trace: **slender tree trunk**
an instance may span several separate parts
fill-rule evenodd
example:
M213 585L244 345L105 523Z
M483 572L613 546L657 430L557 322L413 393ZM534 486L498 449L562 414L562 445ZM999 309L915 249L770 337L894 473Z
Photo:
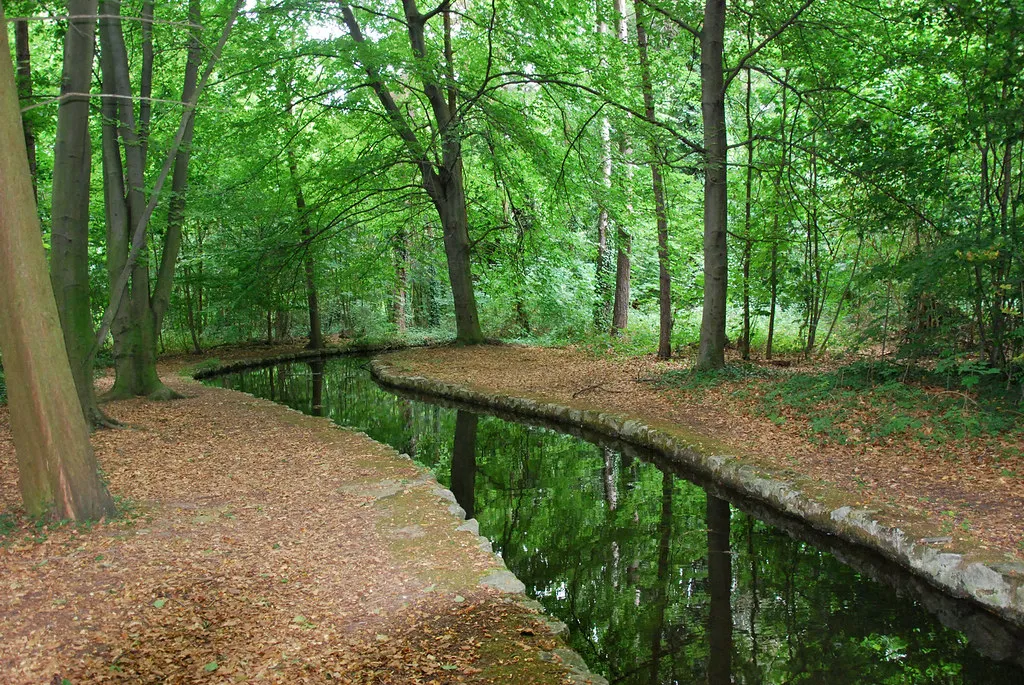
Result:
M97 0L68 0L68 10L71 16L89 18L72 20L65 37L61 91L63 98L58 108L57 133L54 152L50 275L72 373L85 420L92 427L110 423L97 405L90 354L94 335L90 298L89 267L89 216L90 182L92 163L88 96L73 96L72 93L88 93L91 87Z
M669 359L671 355L671 334L673 326L673 311L671 297L671 276L669 261L668 228L667 210L664 193L664 182L661 170L662 149L653 138L651 144L651 161L652 185L655 207L658 241L659 275L659 343L657 355L659 359ZM645 110L645 117L650 124L656 123L656 116L648 50L647 22L644 13L645 6L641 0L633 0L636 22L637 41L641 70L641 81Z
M787 166L786 125L788 110L788 89L782 88L782 105L780 119L780 138L781 144L779 165L775 177L774 189L777 197L774 213L771 252L770 299L769 323L767 337L765 358L769 360L773 358L773 345L778 296L778 255L780 236L780 220L778 204L778 197L782 192L783 170ZM789 78L788 68L784 75L787 82Z
M14 20L16 51L17 71L16 75L18 96L22 106L30 105L33 93L31 65L31 55L28 26L28 22L24 19ZM21 117L27 154L32 182L34 200L38 199L37 176L36 143L30 114L26 114Z
M293 150L288 149L288 157L289 171L292 183L298 217L301 227L304 249L303 263L304 283L306 292L309 321L309 341L307 345L308 349L323 349L323 342L315 274L315 266L310 242L312 235L307 208L298 175L297 164Z
M631 279L631 255L632 237L625 227L625 219L632 218L628 201L625 216L620 216L615 223L617 248L614 298L611 334L615 335L627 328L630 303ZM626 20L625 0L614 0L614 8L617 38L624 44L628 44L628 26ZM623 185L628 195L632 175L628 159L630 153L628 141L624 133L619 133L619 151L624 161L623 166L627 176L627 182Z
M724 367L728 267L727 246L727 147L724 96L723 50L724 44L725 0L707 0L701 42L702 115L704 132L704 146L706 151L704 197L704 296L699 348L695 369L715 369Z
M805 350L805 356L809 358L814 352L819 322L825 299L825 294L822 284L822 275L820 259L820 231L818 223L817 193L818 187L816 136L812 134L811 164L810 173L810 196L807 220L807 251L809 287L807 321L807 336Z
M19 468L19 482L26 511L32 515L48 515L54 519L98 519L114 513L114 504L100 478L67 356L40 235L41 231L35 205L13 70L10 60L0 58L0 188L0 291L0 347L9 396L10 422ZM6 29L0 32L0 55L10 55ZM7 25L1 7L0 26Z
M777 303L778 277L778 242L776 237L778 229L778 217L776 214L775 221L775 234L773 238L771 250L770 293L770 301L769 320L767 336L765 358L769 360L773 359L773 343Z
M152 90L154 57L153 34L154 4L153 0L143 0L140 16L142 58L140 79L138 128L137 133L141 150L141 156L144 169L148 156L148 148L152 107Z
M394 322L399 335L405 335L408 327L407 304L409 284L408 270L409 254L409 240L407 232L403 226L396 237L396 247L395 251L396 263L396 284L394 314Z
M202 348L200 340L200 333L195 308L195 300L192 286L193 272L190 266L185 268L183 287L185 297L186 309L186 323L189 329L190 334L193 346L193 353L198 355L202 353Z
M168 212L168 224L166 229L157 280L152 297L152 303L156 330L161 332L163 320L170 303L176 264L181 247L186 203L190 157L193 138L195 117L191 116L187 122L185 132L174 162ZM191 25L181 102L185 106L194 99L197 90L201 53L201 9L199 0L189 0L189 21Z
M750 273L752 248L751 229L753 166L754 150L751 107L752 93L751 70L747 69L745 108L746 130L747 136L750 142L747 146L747 159L745 179L744 230L744 241L742 259L743 281L743 328L740 346L742 359L750 360L750 339L751 335L750 314Z
M596 301L594 312L594 325L599 330L606 330L611 320L613 290L610 283L610 261L608 241L609 223L609 214L607 208L607 201L612 185L612 173L613 169L611 133L611 123L608 116L602 116L600 129L601 145L601 160L603 195L598 201L596 281L595 286ZM602 0L597 0L596 5L598 49L602 57L602 66L605 66L604 49L600 43L607 32L607 23L604 17Z
M129 238L128 216L125 201L124 177L117 135L116 123L118 115L118 103L114 98L103 97L101 104L102 134L102 160L104 201L106 225L106 263L109 286L113 288L127 261ZM131 330L128 309L128 296L120 298L120 303L113 319L111 330L113 342L113 358L116 360L126 358ZM105 48L101 53L101 69L104 94L110 93L113 79L111 61Z

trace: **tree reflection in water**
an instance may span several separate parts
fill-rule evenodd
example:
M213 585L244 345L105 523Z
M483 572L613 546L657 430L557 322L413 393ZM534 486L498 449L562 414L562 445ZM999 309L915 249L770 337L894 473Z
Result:
M1024 682L1024 671L1018 663L998 662L973 650L963 634L944 626L919 605L819 550L705 493L704 489L608 446L601 447L569 435L399 397L380 389L369 377L364 358L350 357L254 370L210 381L274 399L310 414L323 415L410 454L445 483L515 573L545 608L570 626L571 644L593 668L622 685L685 683L961 683ZM992 620L961 604L942 600L943 619L964 627L984 625L985 640L973 643L996 657L1019 662L1024 652L1019 634L993 629Z

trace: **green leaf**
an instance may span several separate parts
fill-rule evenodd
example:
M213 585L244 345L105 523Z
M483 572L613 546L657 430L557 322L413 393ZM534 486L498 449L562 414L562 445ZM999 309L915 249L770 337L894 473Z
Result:
M209 672L216 671L219 667L218 661L212 661L204 666L204 671Z
M167 599L165 598L159 598L153 602L153 606L156 608L163 608L167 601Z

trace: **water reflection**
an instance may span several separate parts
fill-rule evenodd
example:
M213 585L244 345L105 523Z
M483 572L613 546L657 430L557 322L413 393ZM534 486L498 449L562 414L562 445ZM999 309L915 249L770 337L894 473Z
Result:
M708 494L706 500L707 524L709 601L708 630L710 650L708 672L708 684L713 685L729 684L731 680L732 635L731 586L732 580L730 538L730 507L728 502Z
M919 604L867 576L875 575L922 599L947 622L985 638L975 644L998 658L1021 661L1020 636L963 604L939 598L837 547L854 569L806 541L807 534L782 521L789 535L649 462L634 459L633 450L593 444L569 435L399 397L380 389L369 379L363 359L343 358L334 361L260 369L213 381L258 394L363 430L432 468L514 571L547 610L570 625L572 646L596 669L618 684L719 683L979 683L1024 681L1020 665L995 662L971 648L963 634L945 627Z
M478 416L471 412L459 410L456 417L454 440L452 451L451 471L449 486L457 501L466 512L467 518L474 518L476 514L475 503L476 455L476 444Z

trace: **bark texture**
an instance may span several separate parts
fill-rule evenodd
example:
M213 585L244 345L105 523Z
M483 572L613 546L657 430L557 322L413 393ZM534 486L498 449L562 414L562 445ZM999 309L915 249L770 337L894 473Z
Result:
M95 426L109 422L98 407L93 382L93 371L90 353L94 334L90 298L89 267L89 213L91 168L92 164L89 125L89 100L87 96L72 96L73 93L88 93L91 88L97 0L68 0L70 16L90 18L72 20L65 36L61 90L62 99L59 104L53 170L50 276L71 369L83 414L88 425Z
M704 132L705 162L704 207L704 295L699 347L695 368L704 370L721 368L725 365L727 274L727 151L724 88L723 52L724 44L725 0L708 0L705 9L701 45L702 114Z
M15 30L16 55L17 69L16 76L18 96L22 106L30 103L33 95L31 63L31 51L29 37L28 22L24 20L16 20L14 24ZM36 144L33 126L30 115L22 115L22 124L33 190L33 199L38 200L37 178Z
M614 335L627 329L630 303L631 277L631 256L632 238L624 223L632 214L628 198L625 214L616 219L616 240L617 246L614 297L611 334ZM626 21L626 9L625 0L614 0L614 14L617 38L624 44L628 42L628 25ZM623 161L623 166L627 179L624 188L628 194L632 178L632 170L628 160L631 153L628 141L624 133L619 132L619 151Z
M662 152L656 140L652 139L650 147L652 183L657 228L659 268L659 312L660 316L658 358L668 360L671 356L671 334L673 326L673 316L671 296L671 280L668 249L668 220L665 200L664 183L661 166ZM656 124L656 114L648 49L647 24L642 0L633 0L636 19L637 42L641 69L641 80L646 120L652 124Z
M156 331L161 332L164 317L169 306L177 260L180 251L184 224L191 149L194 131L194 117L189 117L181 144L175 157L168 213L168 221L156 285L152 297ZM181 102L186 107L196 96L201 56L201 10L199 0L189 0L189 20L192 25L189 42Z
M0 186L4 189L0 196L0 287L5 294L0 300L0 350L8 383L11 428L19 464L19 480L26 511L34 515L48 514L55 519L97 519L114 512L113 503L99 477L87 426L83 418L60 330L60 324L41 241L11 61L0 58ZM0 31L0 54L9 54L7 31ZM0 25L4 25L3 12L0 8Z

